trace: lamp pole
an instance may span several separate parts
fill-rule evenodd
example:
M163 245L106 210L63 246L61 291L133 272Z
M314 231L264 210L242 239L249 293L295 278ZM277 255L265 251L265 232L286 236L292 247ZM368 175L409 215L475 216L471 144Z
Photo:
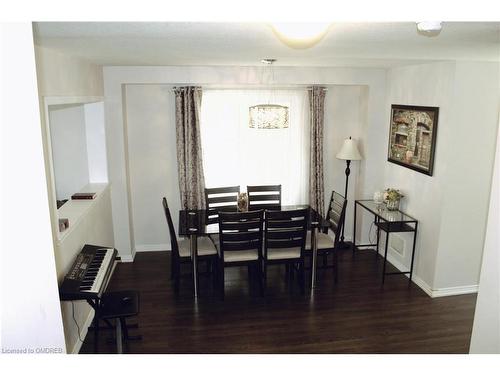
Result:
M351 160L346 160L346 166L345 173L346 177L345 188L345 192L344 196L347 203L348 199L347 201L348 185L348 181L350 173L350 166ZM345 247L344 238L344 231L345 225L343 225L342 228L341 236L340 241L343 247L344 245Z
M356 141L350 137L347 139L345 139L340 151L336 156L339 160L345 160L346 162L345 177L346 175L344 198L347 203L348 201L348 182L350 173L350 169L351 161L355 161L363 159L362 158L356 145ZM344 233L345 225L343 225L341 231L341 235L339 243L339 247L345 248L350 247L345 244L344 239Z

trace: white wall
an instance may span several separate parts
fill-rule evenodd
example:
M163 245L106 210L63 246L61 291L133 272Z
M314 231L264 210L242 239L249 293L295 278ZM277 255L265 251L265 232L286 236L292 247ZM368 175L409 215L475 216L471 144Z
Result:
M345 174L346 162L335 157L340 150L345 139L351 137L356 140L360 153L364 155L367 142L368 144L367 133L368 124L367 119L368 86L329 86L325 101L324 146L324 164L325 198L326 210L333 189L343 195L345 191ZM350 167L351 171L348 188L348 204L346 214L344 235L346 241L351 241L353 232L353 221L354 199L363 197L363 189L364 177L361 173L366 161L352 161Z
M41 125L44 149L45 170L50 171L51 153L46 121L45 104L80 103L84 105L85 132L82 139L86 141L88 160L88 179L92 182L105 182L107 173L102 95L103 90L102 67L81 59L72 57L47 48L35 47L40 108L42 108ZM59 216L53 198L55 194L55 183L49 175L46 182L48 193L54 243L52 244L49 260L56 263L57 273L60 281L85 243L114 247L110 192L107 189L99 200L79 203L93 207L83 215L79 215L77 221L70 222L70 231L59 235L57 221ZM72 318L71 303L60 304L57 300L58 309L62 309L62 317L64 321L64 336L66 340L66 348L71 352L78 350L80 343L77 337L77 329ZM83 339L92 316L92 311L86 303L75 302L75 317L80 326ZM71 200L62 209L61 216L65 215L64 210L70 209ZM40 119L38 119L37 131L40 135ZM55 280L54 287L58 288ZM45 219L48 225L49 219Z
M446 183L444 171L447 167L447 160L448 148L455 146L448 141L453 131L453 125L450 121L451 101L454 77L454 63L441 63L421 65L392 69L388 72L388 95L386 107L387 119L383 134L389 135L389 120L391 104L401 104L439 107L434 173L433 177L387 162L385 164L385 180L383 188L391 187L400 189L404 192L405 196L401 203L402 210L418 219L419 223L414 269L415 276L425 281L429 286L433 285L440 230L442 220L441 213L443 188ZM403 258L394 252L390 254L407 267L410 263L412 238L408 235L402 237L406 240L405 253ZM385 141L386 151L388 142L387 137Z
M129 183L134 240L134 248L139 251L146 250L161 250L170 249L170 241L160 200L164 195L168 200L176 229L180 205L176 150L175 117L174 95L170 85L127 85L126 90L127 150L128 157ZM324 155L325 173L325 202L326 206L332 189L344 193L345 173L345 163L335 158L345 138L351 135L359 140L361 147L364 141L365 133L362 129L366 128L366 112L367 90L363 86L329 86L325 101ZM353 163L349 191L350 197L354 197L360 170L358 163ZM346 227L346 238L351 239L352 225ZM352 224L352 208L348 213L347 222Z
M178 178L176 148L175 113L174 94L170 85L131 85L126 87L127 93L126 98L128 153L128 164L130 180L130 192L132 207L134 237L136 250L163 250L170 249L170 243L168 229L161 202L162 197L166 197L171 211L175 227L178 228L178 212L180 208L180 200Z
M403 104L439 107L436 150L433 176L428 176L391 163L385 163L385 187L400 188L406 195L402 202L402 209L419 220L419 228L415 261L415 279L435 296L476 291L483 243L494 148L494 141L496 134L499 96L498 81L498 64L483 63L447 62L390 69L388 76L388 95L386 109L392 104ZM411 253L411 239L407 236L401 236L406 240L405 257L400 257L395 251L390 254L396 261L408 267ZM388 121L384 133L389 132Z
M452 117L453 131L449 139L452 145L446 159L447 167L445 173L446 183L443 198L443 215L434 283L434 289L478 285L486 226L498 124L498 114L500 106L499 64L489 63L456 62ZM471 171L470 175L464 175L464 171ZM464 234L457 237L457 233Z
M262 81L262 69L253 67L104 67L104 85L109 177L112 188L113 215L115 239L116 246L123 258L131 260L135 252L134 244L140 242L134 240L134 226L138 224L130 219L134 216L134 208L131 178L134 173L134 162L128 167L131 156L128 149L127 120L123 104L126 100L124 85L143 84L222 86L261 85L267 83ZM366 108L366 121L364 127L369 138L377 139L381 137L379 129L384 127L384 113L379 110L385 106L385 71L380 69L319 68L280 67L275 69L275 81L277 85L309 85L314 84L331 85L366 86L370 92L365 102L361 101ZM359 168L364 168L363 181L358 184L361 188L356 197L351 196L351 200L372 195L372 186L382 186L383 176L377 172L381 168L375 166L382 161L376 156L383 155L384 145L378 143L368 144L364 145L365 160L359 164Z
M89 182L94 183L99 183L108 182L106 147L106 141L104 119L104 102L96 102L94 103L88 103L84 105L87 155L88 155Z
M83 59L70 56L55 50L48 48L36 46L35 50L37 69L38 88L40 97L47 96L103 96L103 90L102 67L91 63Z
M41 125L44 148L45 169L51 172L51 160L50 139L48 139L48 115L45 108L46 101L50 101L50 104L77 103L86 103L85 98L92 98L92 101L98 101L103 95L102 67L91 63L83 59L72 57L51 49L35 46L35 56L39 98L41 113ZM54 239L58 237L57 210L55 199L56 195L53 177L48 173L47 183L53 235ZM71 100L77 98L78 100Z
M56 196L58 200L67 199L73 194L89 183L89 167L87 149L85 115L83 105L74 105L70 106L59 106L49 107L51 145L56 191Z
M470 346L470 353L500 353L500 233L499 229L500 225L500 132L497 136L497 145L496 158L490 200L487 230L482 261L479 289L477 300L472 334Z
M43 161L42 136L40 129L40 118L31 23L0 24L0 120L0 156L1 178L0 189L1 273L1 350L28 349L51 348L64 352L65 347L56 276L45 170Z

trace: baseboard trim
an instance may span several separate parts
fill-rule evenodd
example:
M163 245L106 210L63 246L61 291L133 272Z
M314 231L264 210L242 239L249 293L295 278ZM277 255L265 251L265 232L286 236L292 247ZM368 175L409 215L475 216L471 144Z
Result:
M95 310L91 309L79 333L84 335L83 336L82 340L84 341L87 334L90 326L94 317L94 311ZM76 338L76 342L71 351L71 354L78 354L82 346L83 342L77 337Z
M445 288L440 288L433 291L433 297L441 297L458 295L469 294L477 293L479 288L479 285L472 285L468 286L464 286Z
M134 261L135 253L133 255L131 254L124 255L120 255L121 262L126 263L132 262Z
M418 275L414 273L412 276L412 281L421 289L428 295L432 298L436 298L450 296L467 294L478 293L478 285L470 285L454 287L433 289L422 279ZM389 251L387 258L388 262L389 262L400 271L408 271L408 267L404 265L396 258ZM404 275L409 278L409 274ZM366 249L370 250L374 251L374 249Z
M422 279L417 275L414 273L412 276L412 281L421 289L428 295L432 298L434 297L432 288ZM410 269L404 265L398 260L390 253L386 254L388 255L387 260L395 267L400 271L407 271ZM403 275L409 278L409 274L408 274Z

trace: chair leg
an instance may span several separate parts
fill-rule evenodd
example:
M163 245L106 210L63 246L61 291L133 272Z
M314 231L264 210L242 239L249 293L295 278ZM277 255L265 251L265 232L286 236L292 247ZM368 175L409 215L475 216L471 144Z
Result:
M94 317L94 352L97 354L99 351L99 327L100 325L99 320L95 315Z
M225 271L223 262L219 262L219 276L221 299L223 301L225 297Z
M257 274L259 286L260 296L263 297L264 295L263 275L262 268L262 263L259 261L257 265Z
M262 277L263 289L263 293L262 293L264 296L267 286L267 265L265 261L264 261L263 266Z
M175 276L175 262L173 254L173 252L171 252L170 263L170 280L174 280Z
M305 294L305 264L303 259L302 259L299 264L299 280L301 292L302 295Z
M218 260L216 259L212 259L211 262L212 280L214 289L216 289L218 284Z
M338 267L338 254L337 249L334 249L333 252L333 259L334 265L333 263L334 279L334 283L337 284L338 280L338 272L339 274Z
M175 277L174 275L174 291L176 298L179 294L180 284L180 263L176 262L176 264L174 268L175 272L174 270Z
M126 322L125 318L120 318L120 320L122 324L123 336L126 343L129 341L135 341L140 340L142 339L142 335L138 335L130 336L129 333L128 329L131 328L137 328L138 326L137 324L133 324L127 325Z

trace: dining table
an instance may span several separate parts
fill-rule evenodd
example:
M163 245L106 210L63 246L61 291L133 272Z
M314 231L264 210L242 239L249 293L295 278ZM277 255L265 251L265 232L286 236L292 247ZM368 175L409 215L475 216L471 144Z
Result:
M198 297L198 280L197 269L198 265L197 242L198 237L214 235L219 233L219 227L218 223L208 223L208 210L187 209L179 211L179 236L189 237L190 243L190 250L192 262L194 290L194 297ZM311 233L311 246L312 254L311 277L311 290L315 289L316 283L317 247L317 231L329 228L331 223L324 218L314 209L308 205L281 205L279 211L302 209L308 209L308 215L307 226ZM272 211L278 210L275 206ZM231 212L226 209L225 212Z

